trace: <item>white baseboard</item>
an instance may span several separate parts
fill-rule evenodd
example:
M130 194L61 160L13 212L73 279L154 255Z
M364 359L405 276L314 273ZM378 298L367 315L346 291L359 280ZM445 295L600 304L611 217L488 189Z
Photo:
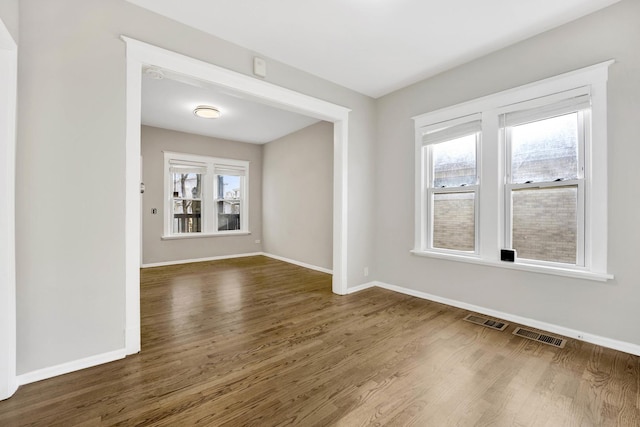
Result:
M303 267L309 269L329 274L333 274L332 270L317 266L294 260L276 255L267 253L261 253L261 255L278 260L285 262Z
M245 257L257 256L266 254L260 252L256 252L252 253L248 253L228 255L219 256L203 258L191 259L169 261L163 262L142 264L140 268L148 268L165 266L182 264L212 261Z
M178 260L154 263L141 264L141 268L147 268L158 267L182 264L212 261L255 256L264 256L313 270L329 274L333 274L332 270L306 263L283 257L276 255L263 252L256 252L252 253L248 253L228 255L212 257L192 259Z
M39 381L72 372L91 367L121 359L123 359L126 355L126 350L123 349L118 350L89 357L73 361L50 367L37 370L16 376L18 385L23 385Z
M348 288L348 294L374 286L401 293L459 308L527 326L579 340L631 354L640 356L640 345L630 343L587 333L557 325L515 315L479 306L410 289L381 282L372 282L353 288Z
M346 293L349 294L355 293L363 290L378 286L378 282L369 282L353 287L348 287Z

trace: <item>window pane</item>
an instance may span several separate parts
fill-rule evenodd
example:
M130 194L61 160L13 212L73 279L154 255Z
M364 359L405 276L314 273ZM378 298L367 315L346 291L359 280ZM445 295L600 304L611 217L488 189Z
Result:
M217 202L218 227L218 231L227 230L240 230L240 200L225 200Z
M519 258L535 260L576 264L577 254L577 186L565 186L563 187L526 189L514 190L512 194L513 217L512 244Z
M240 199L241 197L240 190L241 192L241 176L227 175L218 175L217 195L217 199Z
M456 187L464 185L475 185L477 180L476 167L476 134L466 136L437 144L431 145L433 180L433 187L437 188L448 187Z
M511 127L511 152L512 156L511 165L511 182L516 183L553 181L559 179L574 179L578 177L578 113L573 113Z
M202 232L201 213L201 201L197 200L173 200L173 216L172 229L173 233L185 233Z
M231 230L241 230L240 220L241 206L241 181L244 177L233 175L218 175L217 196L217 207L218 231Z
M192 173L180 174L172 173L173 187L173 198L197 199L201 198L201 174Z
M436 248L475 252L475 193L451 193L449 194L434 194L433 201L433 247Z

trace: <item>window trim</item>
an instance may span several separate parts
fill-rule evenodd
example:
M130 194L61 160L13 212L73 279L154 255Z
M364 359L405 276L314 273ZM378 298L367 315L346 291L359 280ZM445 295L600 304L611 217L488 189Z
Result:
M250 161L239 160L192 154L164 151L164 206L163 231L162 240L169 240L224 236L250 235L249 222L249 191ZM202 179L201 199L202 231L191 233L173 233L172 228L173 213L172 204L172 180L170 168L172 162L178 162L203 164L206 170ZM241 197L240 230L217 231L217 211L215 190L216 170L221 167L230 167L245 171L241 183Z
M487 96L413 117L415 128L415 181L414 248L410 252L416 255L505 268L602 281L613 279L613 275L607 272L607 98L606 88L609 66L615 62L610 60L604 62ZM587 196L584 203L585 215L585 238L588 242L584 257L586 267L572 267L524 263L520 261L509 263L500 261L499 253L505 242L505 216L504 165L505 147L501 142L499 116L516 104L562 93L574 90L582 90L587 87L591 95L591 143L589 147L585 146L584 161L586 165L591 165L584 177L584 185ZM436 252L425 248L421 233L426 225L424 219L427 213L425 178L422 163L422 136L427 126L478 113L482 114L482 133L478 165L483 167L480 178L482 197L480 203L479 256L474 256Z

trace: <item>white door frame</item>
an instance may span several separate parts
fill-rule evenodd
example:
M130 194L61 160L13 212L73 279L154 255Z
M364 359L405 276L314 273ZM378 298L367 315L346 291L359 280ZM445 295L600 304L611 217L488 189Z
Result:
M140 140L142 67L151 65L189 76L242 93L262 103L334 123L333 241L333 292L342 295L347 293L347 187L348 120L349 109L242 74L123 36L127 49L126 105L126 203L125 236L126 300L125 337L127 354L140 352L140 243L140 162L141 144Z
M0 19L0 401L13 395L18 386L16 376L16 354L17 350L16 335L16 287L15 264L15 168L16 134L17 66L17 45L4 24Z

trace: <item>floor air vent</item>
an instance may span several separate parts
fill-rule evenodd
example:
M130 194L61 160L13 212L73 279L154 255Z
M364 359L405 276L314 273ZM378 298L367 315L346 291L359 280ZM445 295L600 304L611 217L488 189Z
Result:
M476 315L472 314L468 314L463 320L499 331L503 331L507 328L508 324L500 321L494 320Z
M514 330L513 334L524 338L536 341L553 346L559 348L564 348L566 343L565 339L560 338L544 334L533 331L519 327Z

